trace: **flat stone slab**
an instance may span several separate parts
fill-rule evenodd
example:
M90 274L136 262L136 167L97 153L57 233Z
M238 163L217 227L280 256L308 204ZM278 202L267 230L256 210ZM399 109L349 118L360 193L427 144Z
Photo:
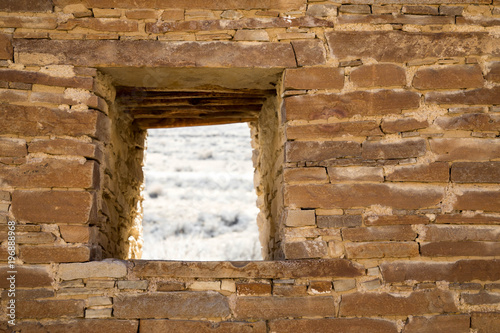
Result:
M106 40L45 40L19 39L14 42L16 61L28 65L36 65L41 66L59 64L94 67L210 67L214 68L225 67L235 67L276 68L297 67L293 49L291 43L259 42L168 42L150 40L128 41Z

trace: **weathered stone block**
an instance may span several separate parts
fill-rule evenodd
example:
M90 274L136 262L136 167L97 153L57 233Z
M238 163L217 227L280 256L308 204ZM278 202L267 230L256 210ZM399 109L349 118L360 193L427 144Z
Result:
M35 333L56 332L110 332L133 333L137 333L139 321L135 320L131 321L114 319L115 320L101 319L72 319L63 321L59 320L51 321L26 322L16 323L16 328L22 331Z
M372 141L365 141L362 145L363 152L362 153L362 157L366 159L399 159L423 156L427 151L425 139L407 139L396 142Z
M449 182L449 168L448 163L438 162L428 164L411 166L397 166L392 169L387 175L386 180L392 181L396 181L429 182Z
M179 291L184 290L186 289L185 284L184 282L176 281L159 281L157 284L157 291Z
M476 330L480 333L495 333L500 325L500 313L473 313L471 320L471 328Z
M105 260L103 261L95 261L87 263L83 263L63 264L59 266L58 275L62 280L72 280L82 278L121 278L127 275L127 267L125 262L116 260Z
M285 89L332 89L339 90L343 88L344 82L344 74L342 69L337 68L307 67L308 68L290 69L285 72L285 82L284 80Z
M472 305L495 304L496 304L500 303L500 294L492 293L484 291L479 291L481 292L473 294L469 293L462 293L461 295L461 299L467 304Z
M316 39L314 40L295 40L291 42L295 56L297 66L301 67L304 66L310 66L321 65L326 63L326 53L325 49L321 40Z
M97 309L86 309L85 312L85 318L93 319L104 318L111 318L112 316L112 308L99 308Z
M402 12L406 14L421 15L438 15L439 13L439 7L437 6L414 5L413 5L406 5L402 7Z
M407 15L395 14L391 15L383 14L381 15L344 15L339 17L337 22L340 24L368 24L377 25L386 24L401 25L405 24L412 25L438 25L453 24L455 19L451 17L439 16L427 16Z
M437 241L439 242L423 243L420 244L420 251L422 256L435 257L447 257L470 256L479 256L483 257L492 256L500 256L500 243L496 242L461 241L454 242L448 241Z
M217 323L206 321L193 321L171 320L157 319L159 320L146 319L145 320L141 320L140 333L154 332L178 332L215 333L263 333L267 332L265 321L250 322L252 323L242 322L217 322Z
M0 3L0 11L15 12L43 12L52 11L53 8L51 0L39 0L34 2L30 0L5 0Z
M75 28L83 28L97 31L112 32L134 32L138 31L138 22L129 20L117 19L117 20L97 18L78 18L74 19L70 19L66 22L59 24L58 27L59 30L71 30Z
M416 291L407 296L396 296L386 293L357 293L342 295L342 299L340 305L340 316L394 316L417 315L436 313L456 312L457 310L453 298L453 294L447 291L437 290L429 291Z
M318 227L323 228L331 228L350 227L354 227L361 226L362 222L362 215L323 215L317 217L317 223Z
M307 161L322 161L334 158L360 156L361 154L361 149L360 144L352 141L324 141L320 142L314 141L294 141L285 143L285 151L286 161L290 162Z
M389 134L395 133L411 131L428 127L429 125L428 120L420 121L413 118L404 118L406 119L388 120L382 120L381 127L384 133L391 133Z
M319 17L328 17L337 16L337 6L330 4L308 4L306 14L307 15Z
M274 0L268 1L260 0L223 2L212 0L207 1L203 0L185 1L187 0L163 0L159 1L143 0L86 0L89 7L98 8L173 8L196 9L226 10L231 9L249 10L254 9L285 9L289 10L296 9L305 4L305 0Z
M233 38L233 40L240 41L268 41L270 40L269 35L265 30L237 30Z
M430 242L449 241L500 241L500 228L493 226L463 226L433 225L429 225L421 229L419 236L419 240Z
M404 63L408 61L433 57L441 58L467 56L471 54L478 55L490 54L495 55L500 55L500 46L495 42L493 37L481 32L471 32L425 33L418 33L397 31L355 32L334 31L325 33L332 55L339 59L371 57L380 62L393 62Z
M167 317L184 318L217 318L229 316L231 313L227 298L216 292L174 292L132 295L122 294L114 297L114 316L117 318L163 318ZM163 306L168 303L170 306Z
M439 92L433 91L425 94L425 102L430 104L451 105L457 104L476 105L500 104L500 87L494 87L492 88L483 88L471 90L462 91L446 92Z
M55 29L57 26L57 22L55 17L43 16L27 16L17 15L15 16L0 16L0 28L16 28L39 29Z
M484 214L486 215L480 214L476 214L472 216L468 216L460 214L447 214L445 215L438 215L436 218L436 223L453 224L482 224L486 225L491 224L500 224L500 217Z
M414 76L412 84L415 88L424 90L443 89L477 88L483 87L484 80L481 68L477 65L452 65L450 66L432 68L426 68L418 70Z
M327 119L331 117L340 118L349 118L357 115L364 116L368 116L390 114L399 114L404 109L414 109L419 107L420 103L420 95L414 92L399 90L381 90L373 92L360 91L338 94L302 95L289 97L285 99L286 120L308 120Z
M118 280L117 285L119 289L131 289L144 290L148 289L149 281L145 280L135 280L131 281L129 280L125 280L123 281L119 281Z
M49 263L53 262L57 263L76 262L82 262L90 260L90 251L89 247L83 246L21 246L19 252L20 258L26 263Z
M62 139L59 138L55 139L35 139L30 142L28 147L28 151L32 153L41 152L53 155L73 155L96 159L102 159L102 153L96 144L84 142L68 139Z
M45 267L30 266L25 265L16 267L17 274L16 275L16 288L29 288L46 287L50 287L53 280L49 275L49 273ZM6 266L0 266L0 288L8 289L10 286L10 281L6 279L12 274L7 272L11 270Z
M308 240L304 241L284 243L283 249L286 259L299 259L320 258L326 256L328 253L328 248L327 243L323 241L312 240Z
M458 315L442 315L430 317L411 317L405 326L403 332L406 333L422 333L445 332L468 333L470 325L470 315L466 314L460 314Z
M487 75L486 74L486 79L489 81L496 82L500 82L500 62L495 62L490 64L489 71Z
M285 214L285 225L291 227L312 226L316 224L316 218L314 210L287 210Z
M384 181L383 169L379 167L328 167L328 174L332 183L334 182L351 181L357 181L380 182Z
M310 168L297 168L289 169L291 168L284 169L284 181L287 183L328 183L328 177L325 168L317 167L312 167Z
M345 247L347 258L352 259L384 258L412 257L419 256L419 245L415 242L367 242L365 243L346 243Z
M56 238L55 237L52 233L48 232L29 232L25 233L17 233L16 238L16 242L19 244L43 244L50 243L54 242Z
M93 78L89 77L62 77L52 76L45 73L21 70L7 69L0 69L0 76L3 80L13 82L18 82L32 84L39 84L43 85L63 87L74 88L80 88L90 90L93 88Z
M346 228L342 228L342 235L344 240L359 242L378 241L412 241L417 237L417 233L413 230L411 226L407 225L395 226L366 227Z
M452 164L451 171L451 181L458 183L500 183L500 162L456 162Z
M343 13L358 14L370 14L371 12L371 8L369 5L365 4L359 4L361 5L355 4L344 4L340 6L339 11L339 12Z
M352 82L359 87L371 88L369 87L381 87L404 86L406 85L406 79L405 70L399 66L391 64L378 64L374 65L366 65L356 68L351 72L350 77L351 82Z
M444 193L444 189L440 187L421 186L382 184L337 184L333 185L295 185L285 186L285 205L303 208L323 208L327 209L340 208L365 207L373 205L379 205L402 209L415 209L435 206L440 202Z
M66 242L71 243L88 243L90 239L91 232L91 228L87 226L71 225L60 225L59 228L62 237Z
M12 211L16 219L20 221L27 221L33 223L71 223L84 224L95 219L95 204L93 195L89 192L63 191L50 191L46 192L32 191L14 191L12 199Z
M151 9L138 9L134 10L128 10L125 12L125 16L130 19L156 19L157 17L157 13L155 10Z
M28 318L39 319L50 318L71 317L76 318L85 316L84 315L85 300L23 300L16 303L16 317L22 319Z
M10 35L4 34L0 34L0 59L7 60L8 60L12 59L13 55L12 38ZM4 79L2 78L3 81L8 81Z
M500 116L496 115L487 114L481 113L470 113L454 117L439 117L435 120L435 124L446 130L458 130L481 131L500 131Z
M442 161L465 160L474 161L478 162L487 160L500 158L500 146L496 139L459 138L435 138L429 140L431 151L437 155L437 160Z
M273 287L273 295L276 296L291 297L302 296L306 296L307 294L307 287L306 285L302 285L280 284L274 284Z
M272 289L272 285L269 283L236 283L236 287L237 295L240 296L267 296L271 295Z
M333 297L320 297L237 297L234 314L237 319L271 319L291 317L314 316L326 316L331 317L335 316L335 305Z
M288 125L286 128L286 135L288 140L303 140L326 139L340 137L349 135L356 136L375 136L382 135L378 121L367 120L369 121L344 122L324 124L319 124L295 126Z
M271 332L281 333L296 332L312 332L335 333L349 333L360 332L383 333L394 333L398 332L396 325L392 322L378 319L360 318L326 318L322 319L300 319L288 320L284 319L271 321L270 326Z
M461 189L461 194L457 195L457 199L453 205L454 210L479 210L495 212L500 212L500 205L499 207L500 200L500 192L496 189L490 189L473 188L469 189Z
M0 156L5 157L23 157L27 155L26 141L24 139L6 138L0 138Z
M354 279L345 279L343 280L337 280L333 281L334 290L337 292L347 291L356 288L356 280Z

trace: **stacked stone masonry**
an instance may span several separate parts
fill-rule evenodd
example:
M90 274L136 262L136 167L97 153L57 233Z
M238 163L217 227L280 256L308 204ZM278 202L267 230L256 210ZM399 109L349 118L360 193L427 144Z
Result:
M0 4L0 332L432 332L500 333L500 0L239 0L235 1L113 0L2 0ZM144 89L152 95L180 90L208 93L268 94L260 112L253 110L238 120L250 122L254 150L255 182L260 213L257 219L265 262L184 262L140 260L142 242L141 215L142 168L146 133L133 110L125 112L117 95L124 93L124 86ZM16 326L8 324L9 287L8 244L9 220L16 222ZM229 111L209 120L212 124L238 121ZM175 88L166 77L174 73L183 78ZM134 92L128 98L145 101L145 96ZM156 109L148 117L167 116Z

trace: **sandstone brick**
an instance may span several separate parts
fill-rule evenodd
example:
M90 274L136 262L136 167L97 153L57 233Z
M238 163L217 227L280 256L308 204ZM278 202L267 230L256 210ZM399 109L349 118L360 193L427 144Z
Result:
M388 173L385 180L394 181L402 181L409 182L407 181L420 182L449 182L449 168L448 163L438 162L423 165L407 166L397 166L392 169Z
M340 316L391 316L418 315L436 313L456 312L457 310L453 298L453 294L449 292L440 290L433 290L429 291L416 291L407 296L396 296L386 293L357 293L342 295L342 299L340 305Z
M308 288L309 294L313 295L330 294L331 294L332 290L332 282L330 281L311 281Z
M263 261L237 262L239 263L225 262L179 262L157 261L134 261L133 274L139 277L150 277L155 276L165 278L181 278L185 277L194 278L238 278L253 279L257 278L261 279L270 278L274 279L310 277L319 278L335 276L339 278L346 277L354 277L362 275L364 271L360 265L344 259L320 259L310 260L305 259L301 260Z
M104 318L111 318L112 316L112 308L97 308L95 309L86 309L85 312L85 318L93 319Z
M317 223L318 227L323 228L331 228L350 227L354 227L361 226L362 222L362 217L359 215L324 215L317 217Z
M424 156L427 150L426 145L426 141L422 139L407 139L396 142L370 141L365 141L362 145L362 157L366 159L399 159L406 158Z
M429 225L422 229L419 235L420 240L431 242L448 241L500 241L500 230L494 226L459 226L437 225Z
M477 25L485 27L495 27L500 25L500 19L491 17L457 17L456 22L457 25Z
M53 290L44 288L39 288L35 289L20 289L16 290L15 295L16 300L32 300L44 298L51 298L55 296L55 292ZM2 298L5 299L9 298L8 293L9 295L9 290L4 290L1 294Z
M112 305L112 298L110 297L102 296L98 296L96 297L92 297L87 299L87 306L91 307L94 306L101 306Z
M332 55L338 59L371 57L380 62L392 62L403 63L412 60L433 57L439 58L456 57L471 55L493 54L498 55L500 51L500 46L494 45L493 38L486 33L477 32L454 32L435 34L437 33L418 33L398 31L353 32L341 31L334 31L325 33ZM436 49L435 45L442 46Z
M295 126L288 125L286 129L287 140L298 140L327 139L349 135L358 136L375 136L382 135L379 125L377 121L367 120L369 121L344 122L324 124L318 124Z
M381 15L346 15L338 17L338 24L366 24L379 25L383 24L402 25L406 24L417 25L435 25L454 24L454 17L436 16L427 16L407 15L395 14L391 15L383 14Z
M12 37L6 34L0 34L0 59L8 60L12 59L13 55L12 38Z
M233 40L240 41L268 41L270 40L269 35L265 30L237 30L233 38Z
M424 90L439 89L449 89L472 88L479 88L483 86L484 80L481 68L476 65L453 65L451 66L447 66L432 68L424 68L417 71L413 79L412 85L416 88Z
M496 139L461 138L435 138L429 140L431 151L437 155L437 160L442 161L465 160L476 161L476 162L500 158L500 147Z
M301 259L318 258L325 257L328 253L328 247L326 241L309 240L304 241L296 242L288 242L283 245L283 249L286 259Z
M318 297L237 297L234 314L237 319L249 319L253 318L264 319L271 319L291 317L314 316L335 316L335 304L333 297L323 297Z
M286 9L288 10L297 9L305 2L302 0L292 0L280 1L276 0L266 1L259 0L245 1L237 1L229 3L223 3L214 0L206 1L202 0L188 1L168 0L163 0L160 2L151 3L151 0L119 0L87 0L89 7L102 8L116 8L116 7L129 9L132 8L163 8L161 7L170 8L201 9L221 10L236 9L246 10L255 9Z
M291 41L296 60L297 66L301 67L304 66L310 66L321 65L326 63L326 52L324 47L322 41L316 39L314 40L297 40Z
M377 64L373 65L365 65L352 70L350 77L351 82L352 82L359 87L381 87L402 86L406 85L406 77L404 69L398 66L391 64Z
M125 16L130 19L155 19L157 18L157 14L155 10L151 9L138 9L134 10L129 10L125 12Z
M50 191L46 192L30 191L14 191L12 201L12 211L17 220L22 221L28 221L32 223L71 223L84 224L95 219L95 205L93 196L90 192L64 191Z
M44 17L38 16L24 16L19 15L15 16L0 16L0 28L16 28L39 29L55 29L57 26L57 22L55 17L51 17L45 16Z
M16 302L16 317L21 319L30 318L38 319L68 317L83 317L84 313L85 300L24 300Z
M285 225L291 227L311 226L316 224L316 218L314 210L287 210L285 217Z
M382 168L376 167L329 167L328 172L331 182L354 181L358 182L363 181L380 182L384 180L383 172Z
M389 120L382 120L381 127L384 133L395 133L411 131L428 127L429 125L427 120L420 121L413 118L403 118L405 119Z
M2 104L0 111L0 133L24 136L64 135L73 136L79 136L86 135L101 139L106 140L108 136L108 130L109 120L100 112L91 110L71 113L57 109L53 109L42 107Z
M352 259L384 258L414 257L419 255L419 248L417 243L413 242L375 242L373 243L346 243L345 247L347 258Z
M57 262L55 263L64 262L79 262L88 261L90 258L90 248L83 246L20 246L19 255L22 260L27 263L44 263Z
M356 115L369 116L389 114L399 114L404 109L414 109L419 107L420 101L420 95L416 92L393 90L380 90L375 92L361 91L337 94L303 95L285 98L286 120L308 120L327 119L331 117L342 118L349 118Z
M470 114L465 114L454 117L439 117L434 121L437 125L446 130L460 130L483 131L496 131L500 130L500 116L488 114L480 113L468 113Z
M0 156L7 157L23 157L27 155L26 141L22 139L0 138Z
M132 21L119 19L95 18L77 18L75 19L69 19L67 22L59 24L58 29L61 30L71 30L75 28L84 28L97 31L114 32L134 32L138 31L138 21Z
M0 69L0 75L4 80L12 82L19 82L31 84L39 84L43 85L64 87L75 88L80 88L90 90L93 88L93 79L89 77L61 77L51 76L45 73L28 71L23 70L5 69Z
M14 41L14 45L19 52L19 58L26 65L46 65L39 57L32 57L33 52L54 55L52 64L66 64L70 63L76 66L101 67L121 65L127 67L171 67L180 66L211 67L251 67L270 68L297 67L294 52L291 45L287 43L266 43L250 44L227 42L180 42L174 43L151 40L108 40L104 41L88 40L54 40L41 43L37 40L19 40ZM318 52L317 48L311 46L311 52ZM116 52L117 48L121 52Z
M402 12L406 14L421 15L438 15L439 13L439 7L435 6L415 5L406 5L402 7Z
M307 294L307 290L305 285L294 285L278 284L274 284L273 287L273 295L276 296L291 297L300 296L304 296Z
M127 268L125 262L117 260L106 260L102 261L95 261L87 263L78 263L64 264L59 266L58 275L62 280L72 280L82 278L84 279L89 278L120 278L126 276L127 272Z
M425 94L425 102L432 104L448 105L459 104L474 105L489 104L500 104L500 87L495 87L491 88L483 88L471 90L451 92L429 92Z
M19 244L43 244L50 243L54 242L55 238L55 237L52 233L48 232L29 232L25 233L17 233L16 236L16 242Z
M73 155L96 159L102 159L102 153L96 144L84 142L68 139L57 138L55 139L35 139L30 142L28 147L28 151L32 153L42 152L53 155Z
M16 267L17 274L16 275L16 288L31 288L46 287L50 287L53 280L49 275L49 273L45 267L33 266L22 265ZM0 288L8 289L10 284L7 279L10 275L9 271L12 270L5 266L0 266Z
M94 161L88 161L82 164L78 161L51 159L45 159L41 161L29 163L18 166L14 166L0 165L0 174L4 180L4 184L16 187L22 187L26 188L35 187L43 187L47 188L56 187L81 188L95 188L99 180L99 165Z
M253 282L255 283L236 283L237 293L238 296L262 296L271 295L272 288L271 284L267 283L257 283Z
M378 241L409 241L413 240L417 237L417 233L408 225L395 226L367 227L345 228L342 229L342 236L344 240L359 242Z
M493 62L495 63L491 63L489 67L489 71L487 75L486 74L486 79L489 81L496 82L500 82L500 62Z
M328 17L337 16L337 6L330 4L308 4L307 8L306 15L321 17Z
M447 214L445 215L438 215L436 218L436 223L455 224L486 224L484 225L493 224L500 224L500 217L488 215L478 214L471 216L467 216L460 214Z
M372 332L373 333L393 333L397 332L397 327L393 322L379 319L359 318L325 318L323 319L300 319L288 320L284 319L280 320L274 320L270 322L270 328L272 332L280 333L291 332L313 332L336 333Z
M174 8L170 9L165 9L162 14L161 16L161 20L166 21L175 21L184 20L184 9L177 8Z
M456 6L443 5L439 6L439 11L440 15L454 16L461 15L462 15L464 8L463 6Z
M26 102L28 98L27 91L22 90L6 89L0 89L0 100L4 103L11 103Z
M413 280L422 282L427 281L469 282L474 280L487 281L494 281L500 279L500 260L459 260L454 262L427 262L407 261L385 262L380 265L383 277L386 283L403 282L407 280Z
M326 169L319 167L312 167L310 168L297 168L289 169L291 168L284 169L284 181L287 183L328 183L328 177L326 173Z
M90 235L91 231L90 227L86 226L70 225L60 225L59 228L62 237L66 242L71 243L88 243L90 239Z
M163 319L153 320L149 319L143 320L141 318L140 333L155 332L180 332L215 333L266 333L266 323L262 321L253 322L249 323L245 322L217 322L215 325L213 322L205 321L193 321L171 320L161 320Z
M484 291L480 291L479 293L473 294L467 293L463 293L461 294L461 298L466 304L475 305L492 304L496 304L500 303L500 294L491 293Z
M471 317L471 328L477 330L478 333L493 333L498 332L498 327L500 327L500 313L496 312L494 313L473 313Z
M369 5L346 4L345 4L344 4L340 6L339 11L339 12L343 13L360 14L369 14L371 13L371 9Z
M451 181L458 183L500 183L500 162L457 162L452 164L451 173Z
M479 210L496 212L500 211L500 192L496 189L487 189L483 190L479 188L478 189L472 188L470 189L461 189L462 194L458 195L453 207L456 210Z
M439 242L421 243L420 248L422 256L437 257L466 256L480 256L484 257L489 256L500 256L500 243L496 242L459 241L455 242L447 241L437 241Z
M71 332L75 333L96 332L111 332L132 333L136 333L138 329L138 321L119 320L115 319L111 320L103 319L73 319L71 320L66 320L27 322L16 323L16 327L22 332L23 331L35 333L39 333L52 332L56 333Z
M466 314L460 314L458 315L442 315L430 317L410 317L404 328L403 333L424 333L445 332L454 333L452 332L461 333L468 333L470 325L470 315Z
M186 288L184 283L183 282L175 281L159 281L157 284L157 291L178 291L185 290Z
M127 280L123 281L118 281L116 286L120 289L131 289L144 290L148 289L149 281L145 280L136 280L130 281Z
M88 279L85 285L87 288L104 289L110 289L115 287L115 282L114 280L110 280Z
M338 208L365 207L373 205L379 205L402 209L415 209L435 206L441 200L444 193L443 189L439 187L426 187L406 185L378 184L337 184L333 185L293 185L285 187L285 205L292 205L303 208L323 208L327 209Z
M285 89L332 89L339 90L343 88L344 82L344 74L342 69L337 68L305 67L306 68L290 69L285 72L285 82L284 80Z
M287 162L310 161L322 161L334 158L345 157L360 156L361 152L360 144L352 141L325 141L321 142L313 141L295 141L285 143L285 154Z
M168 317L183 318L195 318L199 317L208 318L217 318L229 316L231 313L229 307L227 298L216 292L209 291L207 292L176 292L145 294L130 295L122 294L115 297L113 302L114 306L114 317L119 318L164 318ZM166 308L164 304L170 304Z

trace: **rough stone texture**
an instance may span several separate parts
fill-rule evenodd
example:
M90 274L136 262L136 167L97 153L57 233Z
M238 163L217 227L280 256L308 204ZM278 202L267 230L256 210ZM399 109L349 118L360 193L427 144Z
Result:
M286 133L288 140L311 140L315 139L340 137L349 135L358 136L375 136L382 135L378 122L369 120L367 121L344 122L325 124L320 124L296 126L287 126Z
M312 225L316 225L316 218L315 214L313 210L287 210L285 217L285 225L292 227L299 227Z
M264 321L260 321L248 323L244 322L217 322L217 323L205 321L193 321L171 320L157 320L147 319L141 321L139 333L156 332L180 332L215 333L266 333L266 324Z
M230 316L230 311L227 298L216 292L169 292L167 293L158 293L138 295L132 295L122 294L114 298L113 302L114 306L114 317L119 318L167 318L171 317L188 319L191 318L216 318ZM169 304L168 308L163 304Z
M500 229L494 226L462 226L434 225L430 225L423 228L421 233L419 235L419 239L430 242L447 241L500 241Z
M387 258L410 257L414 257L419 255L419 247L417 243L413 242L366 242L364 243L346 243L345 248L346 254L348 259L379 258Z
M438 162L433 163L414 166L398 166L391 170L386 176L386 180L393 181L420 182L449 182L449 167L448 163Z
M328 183L328 177L325 168L321 168L304 168L284 169L284 181L287 183L299 183L303 182L308 183Z
M406 84L406 78L404 69L402 67L391 64L378 64L376 65L365 65L354 69L350 75L350 79L356 86L368 88L373 87L380 87L403 86Z
M333 297L288 297L284 298L278 297L237 297L234 311L236 319L251 319L255 318L266 319L273 319L291 317L314 316L326 316L331 317L335 316L335 303Z
M473 313L471 317L471 328L476 330L480 333L494 333L498 331L498 327L500 327L500 313Z
M0 34L0 59L12 59L13 55L12 38L8 35L4 34ZM4 80L3 77L2 80Z
M472 161L482 161L500 158L500 147L495 139L458 138L457 138L434 138L429 141L431 151L437 155L437 159L441 161L465 160Z
M76 88L89 89L89 90L93 88L93 79L90 77L63 77L51 76L44 73L20 70L6 69L0 69L0 77L2 77L2 80L14 82L19 82L33 84L38 84L63 87Z
M500 162L457 162L453 164L451 170L451 181L458 183L500 183Z
M90 239L91 235L91 230L88 226L70 225L60 225L59 228L62 237L66 242L71 243L88 243Z
M64 264L59 266L58 275L62 280L72 280L82 278L103 278L101 277L121 278L127 275L127 267L124 261L113 260L97 262Z
M445 332L454 333L452 332L461 333L468 333L470 325L470 315L463 314L465 315L444 315L429 317L411 317L407 324L406 324L404 328L403 333L422 333Z
M15 268L17 272L16 277L16 288L29 288L46 287L50 287L53 280L50 276L48 270L44 267L31 267L19 266ZM7 279L11 273L9 273L10 269L6 266L2 266L0 269L0 288L9 289L9 282Z
M325 257L328 253L328 248L326 242L322 241L310 240L312 241L291 242L284 244L283 250L285 255L285 259L301 259L318 258Z
M432 187L410 186L406 185L396 186L384 184L341 184L337 185L311 185L305 186L297 185L285 186L285 205L291 205L303 208L323 208L327 209L338 208L365 207L375 205L389 206L394 208L407 209L414 209L435 206L441 199L444 192L442 188L438 187Z
M473 305L492 304L498 304L500 301L500 294L486 292L484 291L480 291L479 293L475 294L464 293L461 295L461 299L467 304Z
M486 75L486 79L490 81L497 82L497 83L500 82L500 62L495 62L491 64L490 67L488 74Z
M424 90L439 89L449 89L472 88L479 88L483 86L484 80L481 68L476 65L452 65L454 66L449 66L433 68L425 68L416 72L412 84L415 88Z
M321 65L326 62L326 54L322 41L315 39L317 40L296 40L291 42L292 47L296 58L297 66L306 66Z
M325 33L332 55L339 59L351 57L371 57L380 62L394 62L403 63L412 60L433 57L441 58L489 54L500 55L500 47L487 33L477 32L466 33L462 32L436 33L418 33L397 31L353 32L336 31Z
M237 293L238 296L267 296L271 295L272 289L272 288L271 284L259 283L236 283Z
M436 218L436 223L457 224L486 224L484 225L493 224L500 224L500 219L499 217L486 214L479 214L479 213L472 216L467 216L460 214L454 214L438 215Z
M328 89L341 90L344 84L344 74L342 69L325 67L309 67L311 68L290 69L285 72L285 82L284 80L285 89Z
M427 281L469 282L474 280L487 281L494 281L500 279L500 260L460 260L455 262L426 262L406 261L388 262L384 263L380 266L384 280L388 283L401 282L408 280L414 280L422 282Z
M197 9L225 10L232 9L243 9L247 10L254 9L286 9L288 10L297 9L306 2L303 0L270 0L272 1L255 0L247 1L243 0L239 0L228 2L223 2L212 0L208 1L202 0L189 1L163 0L160 1L156 0L142 0L138 1L132 0L86 0L87 6L95 8L113 8L117 7L122 8L174 8Z
M346 228L342 229L342 236L344 240L365 242L372 241L409 241L413 240L417 237L417 233L409 226L405 225L399 226L393 226L371 227L366 227Z
M500 196L500 192L496 189L488 189L483 190L469 189L465 189L461 190L461 194L458 195L456 201L452 207L456 210L479 210L497 212L499 211Z
M500 131L500 116L496 115L487 114L479 113L469 113L454 117L439 117L435 120L435 124L442 128L446 130L459 130L482 131Z
M427 120L420 121L413 118L405 118L407 119L387 120L382 120L381 127L384 133L394 133L412 131L419 129L426 128L429 124Z
M421 243L420 250L422 256L435 257L445 257L468 256L480 257L495 256L500 256L500 243L494 242L479 242L463 241L459 242L443 241L437 241L439 242Z
M23 157L27 155L26 142L25 140L19 139L0 138L0 156L5 157Z
M329 228L350 227L354 227L361 226L362 222L362 217L359 215L326 215L322 216L317 216L317 223L318 227L323 228Z
M50 41L26 40L16 40L13 45L19 52L19 58L25 65L72 64L76 66L92 66L113 67L120 66L141 67L145 66L152 67L257 67L264 68L279 67L296 67L295 57L291 45L287 43L264 43L252 44L221 42L171 42L147 41L88 41L54 40ZM32 56L32 53L48 54L48 61Z
M439 290L432 290L430 291L416 291L407 296L394 296L387 293L357 293L342 295L340 307L340 315L345 316L387 316L418 315L430 313L440 313L453 312L457 311L451 292Z
M328 174L330 178L332 183L340 181L353 181L360 182L365 181L378 182L382 182L384 179L383 173L383 169L379 167L341 167L343 168L335 167L328 167Z
M58 263L75 262L84 262L90 260L90 251L89 247L83 246L46 246L21 246L19 252L19 257L26 263L49 263L54 262Z
M85 302L85 300L22 300L17 303L16 310L16 317L21 319L24 318L33 318L37 319L67 317L83 317Z
M420 97L418 93L408 91L390 90L380 90L375 92L359 91L342 94L312 95L293 96L285 99L286 117L287 120L308 120L327 119L331 117L340 118L349 118L356 115L367 116L390 114L399 114L404 109L414 109L419 107Z
M327 319L302 319L288 320L284 319L280 320L274 320L270 322L270 326L271 332L281 333L296 332L313 332L336 333L350 333L361 332L384 333L394 333L398 332L396 325L394 323L387 321L378 319L358 318L329 318Z
M53 8L51 0L38 0L34 2L30 0L5 0L0 3L0 11L17 12L41 12L52 11Z
M296 141L292 142L287 142L285 146L285 153L287 162L308 161L323 161L334 158L360 156L361 154L361 149L360 144L350 141L325 141L321 142L313 141L308 142L306 141Z
M362 146L362 157L366 159L398 159L423 156L427 151L425 139L408 139L400 142L383 142L377 141L373 142L369 141L364 142Z
M472 90L453 92L437 92L433 91L425 94L425 102L431 104L449 105L460 104L472 105L491 104L500 104L500 87L494 87L492 88L483 88Z
M50 191L46 192L30 191L14 191L12 197L12 212L18 221L28 221L32 223L69 223L84 224L95 219L95 214L94 199L92 194L88 192L74 191Z

